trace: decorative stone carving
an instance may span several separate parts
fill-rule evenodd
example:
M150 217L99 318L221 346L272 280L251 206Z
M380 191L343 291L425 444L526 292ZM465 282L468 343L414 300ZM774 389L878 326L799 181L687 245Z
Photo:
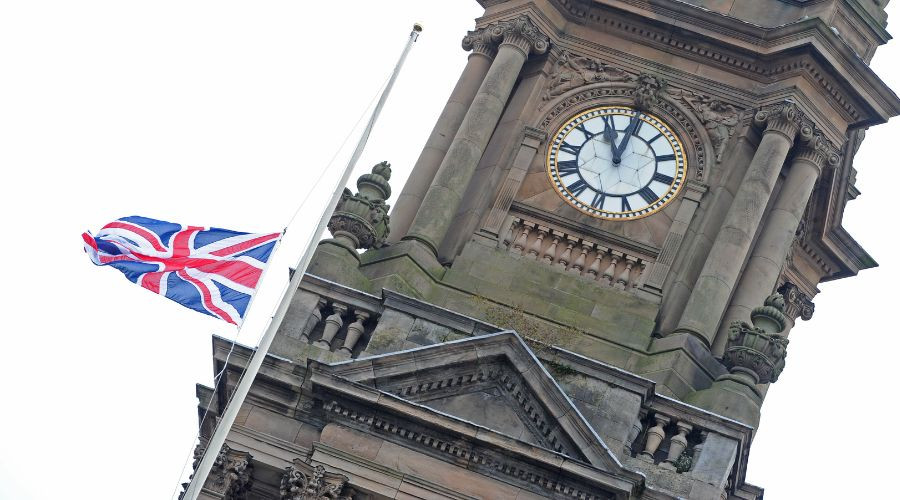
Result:
M223 495L223 500L247 500L247 493L251 490L253 481L253 466L251 462L252 457L250 453L234 450L226 444L221 449L206 480L204 488Z
M473 31L469 31L462 39L462 48L467 51L471 51L474 53L481 54L491 58L495 57L497 50L497 44L492 35L492 30L489 28L482 28Z
M800 132L800 142L796 149L795 160L805 160L816 166L820 172L826 165L833 168L839 164L841 159L840 150L835 144L826 138L818 128L810 122L806 122L801 125Z
M321 465L314 466L301 459L294 459L292 464L286 468L281 480L280 495L280 500L352 500L352 494L342 494L348 479L345 475L327 472Z
M750 378L753 384L775 382L784 367L788 340L780 334L786 326L786 319L784 315L785 299L779 292L766 298L764 305L751 310L752 326L742 321L735 321L729 326L728 344L722 361L732 374Z
M328 228L334 237L332 240L348 248L357 249L379 248L383 245L389 233L389 205L384 203L391 193L389 182L391 174L390 163L382 162L373 167L371 173L360 176L357 182L358 191L355 195L345 187L341 198L328 224Z
M815 306L810 297L802 291L801 291L794 283L786 282L776 290L785 298L785 307L784 311L785 315L793 319L799 317L805 321L810 320L814 313Z
M523 15L511 20L501 21L487 28L490 33L491 40L502 45L511 45L523 51L527 57L530 53L539 54L543 54L548 51L550 44L549 38L540 31L532 22L528 17Z
M646 73L642 73L637 78L637 85L634 94L634 103L637 108L647 111L651 110L659 104L661 95L666 90L667 84L666 80L651 75Z
M778 132L785 135L792 143L799 130L802 136L811 136L813 131L809 123L803 123L803 115L797 105L792 101L787 100L780 103L766 106L758 110L754 116L754 123L760 127L764 127L766 132L773 131Z
M553 71L550 75L548 86L542 97L545 102L568 91L590 83L601 82L626 82L633 81L634 77L623 70L586 56L579 56L563 50L555 62Z
M668 92L672 97L679 98L695 111L697 117L706 129L714 148L717 161L721 161L723 152L728 140L732 137L736 126L739 122L739 111L735 106L707 96L693 93L689 91L678 90Z

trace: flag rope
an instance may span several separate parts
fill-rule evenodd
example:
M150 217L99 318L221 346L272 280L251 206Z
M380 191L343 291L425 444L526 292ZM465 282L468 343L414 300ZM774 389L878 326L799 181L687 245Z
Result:
M287 230L293 223L312 195L324 179L329 170L354 134L363 120L369 113L391 77L390 73L382 83L326 165L320 172L314 183L306 193L285 226L282 235L282 239ZM213 402L212 396L205 407L198 426L198 430L192 441L186 457L179 472L179 477L171 498L178 499L187 467L201 438L202 429ZM243 321L231 343L231 347L225 358L222 369L214 377L212 395L218 394L219 385L228 367L228 363L240 336L243 330ZM243 378L250 363L246 363L242 369L238 379L238 385ZM267 265L259 281L261 289L266 271L269 267ZM314 231L307 239L305 246L309 245L311 240L316 236ZM217 421L211 432L215 433L221 421ZM228 399L226 406L231 403L234 393L232 392ZM279 305L275 303L270 314L274 313ZM247 305L247 316L250 310L252 303ZM204 449L200 458L208 451ZM281 239L280 237L276 245L280 245ZM285 283L284 288L288 287L290 283ZM271 253L275 254L276 246ZM280 295L285 294L283 288Z

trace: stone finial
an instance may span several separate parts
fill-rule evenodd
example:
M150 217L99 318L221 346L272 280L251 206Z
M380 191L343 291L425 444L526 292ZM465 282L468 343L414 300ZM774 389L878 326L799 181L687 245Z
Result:
M226 444L221 449L206 480L204 488L222 495L223 500L246 500L253 483L253 466L251 462L252 457L250 453L234 450Z
M388 182L391 175L390 163L382 162L373 167L371 173L360 176L357 182L358 193L354 194L346 188L328 224L328 228L334 237L334 241L348 248L357 249L379 248L383 245L390 231L388 211L390 207L385 202L392 192Z
M793 101L787 100L780 103L770 105L762 107L755 113L753 121L757 126L762 127L767 131L774 131L783 134L789 141L793 141L798 132L801 132L801 136L805 136L812 133L803 119L803 113Z
M345 475L327 472L321 465L314 466L301 459L294 459L291 465L286 468L281 480L280 495L280 500L352 500L352 494L342 494L348 479Z
M501 21L488 27L490 34L492 40L503 45L511 45L523 51L526 56L533 53L538 55L546 53L551 45L549 39L527 16L523 15L511 20Z
M784 313L785 303L784 298L779 292L767 297L763 306L755 308L751 313L752 326L742 321L735 321L730 325L727 345L723 360L731 375L744 380L744 382L752 384L775 382L784 367L788 340L780 334L786 326L786 319Z
M659 104L661 94L665 92L667 85L666 80L651 75L646 73L642 73L637 78L637 84L634 94L634 102L636 107L645 111L649 111Z

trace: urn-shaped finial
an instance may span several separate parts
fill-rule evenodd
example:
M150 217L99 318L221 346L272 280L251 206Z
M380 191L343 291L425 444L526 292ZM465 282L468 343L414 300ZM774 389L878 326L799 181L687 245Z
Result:
M385 200L389 198L391 193L391 189L388 182L391 175L390 163L383 161L374 166L370 174L364 174L359 177L357 183L357 187L359 191L359 195L367 199L374 200L376 199Z
M385 202L392 192L388 182L391 175L390 164L386 161L375 165L370 173L361 175L357 181L358 192L354 194L348 189L344 190L342 197L329 221L328 228L334 237L332 241L336 242L347 248L358 249L378 248L383 245L389 233L389 220L388 211L390 207Z
M748 378L747 382L751 384L775 382L784 367L788 340L780 334L787 323L784 314L785 301L781 294L776 293L766 299L763 306L755 308L751 313L752 326L743 321L734 321L729 328L729 340L722 360L732 375L738 375Z

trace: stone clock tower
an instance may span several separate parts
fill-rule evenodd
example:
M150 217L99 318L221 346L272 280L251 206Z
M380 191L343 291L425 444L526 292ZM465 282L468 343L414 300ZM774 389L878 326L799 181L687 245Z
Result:
M876 48L888 40L883 0L481 0L485 13L461 40L469 59L405 186L393 199L389 164L378 164L347 191L328 225L333 237L322 242L203 494L208 498L245 499L391 498L760 499L763 489L745 483L745 469L767 388L784 368L790 330L798 318L811 319L818 283L846 277L877 265L840 223L845 204L857 196L853 158L867 128L900 113L900 101L867 66ZM215 338L216 370L227 368L226 391L198 388L202 406L219 412L251 352L239 345L224 366L230 343Z

